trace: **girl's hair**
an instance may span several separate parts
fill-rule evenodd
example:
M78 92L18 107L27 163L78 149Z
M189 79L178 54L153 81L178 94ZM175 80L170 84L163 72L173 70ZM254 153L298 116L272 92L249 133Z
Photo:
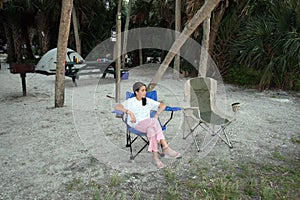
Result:
M140 87L145 86L145 87L147 86L143 83L141 82L137 82L133 84L133 91L135 95L135 91L138 91Z

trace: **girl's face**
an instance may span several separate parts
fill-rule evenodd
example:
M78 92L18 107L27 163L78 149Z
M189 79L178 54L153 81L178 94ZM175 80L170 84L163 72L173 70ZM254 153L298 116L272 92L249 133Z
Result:
M138 100L142 100L141 99L146 97L146 91L147 93L146 88L147 87L143 86L141 87L140 87L138 91L135 91L136 95L136 97Z

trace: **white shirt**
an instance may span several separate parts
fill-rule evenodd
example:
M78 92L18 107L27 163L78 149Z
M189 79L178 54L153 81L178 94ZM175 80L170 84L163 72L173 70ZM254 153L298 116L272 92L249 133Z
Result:
M156 110L157 112L158 107L160 104L161 103L150 98L146 98L146 102L147 102L145 106L142 105L142 100L138 101L136 97L132 97L132 98L125 100L127 101L122 102L123 107L128 110L132 112L135 115L136 119L136 123L133 123L132 124L130 115L128 115L128 117L127 121L130 126L133 127L139 122L145 119L151 118L150 117L150 111L152 110Z

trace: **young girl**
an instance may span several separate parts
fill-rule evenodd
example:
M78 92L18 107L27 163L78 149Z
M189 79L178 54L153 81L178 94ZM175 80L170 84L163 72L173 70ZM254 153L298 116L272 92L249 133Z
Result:
M158 119L158 116L163 112L166 107L166 105L162 103L146 97L146 85L140 82L136 82L133 86L133 90L135 97L127 99L127 100L115 106L115 109L127 113L129 117L128 122L129 125L139 131L146 133L149 143L148 151L153 153L153 157L154 161L158 168L162 168L165 166L160 160L158 156L158 143L162 144L163 150L163 154L169 157L177 158L181 157L180 153L173 150L169 147L166 141ZM151 110L157 110L156 114L155 114L154 118L150 118L150 114Z

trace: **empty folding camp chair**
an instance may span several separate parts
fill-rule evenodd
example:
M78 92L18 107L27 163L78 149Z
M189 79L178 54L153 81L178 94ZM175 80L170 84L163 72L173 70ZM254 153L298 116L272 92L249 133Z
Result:
M191 79L186 82L185 89L185 100L190 104L189 107L183 108L184 118L183 138L185 139L191 135L196 146L198 151L202 151L211 144L217 136L231 148L233 147L224 129L235 119L226 115L217 108L216 103L215 95L217 86L217 81L211 78L207 77L197 77ZM195 137L196 129L200 126L212 136L209 141L199 147L199 144ZM204 134L204 132L200 132L200 134Z
M127 122L127 120L128 114L122 112L118 110L115 110L114 113L116 113L116 117L122 118L122 120L126 125L126 147L130 148L130 160L134 160L136 156L144 150L149 144L146 134L142 132L138 131L132 127L131 128ZM173 115L174 111L177 111L182 109L178 107L171 107L167 106L164 111L169 111L170 115L167 121L161 125L163 131L166 130L166 127L169 122L173 119ZM133 151L133 144L140 138L143 143L142 147L135 153ZM157 94L156 90L151 91L146 93L146 97L150 98L157 101ZM128 92L126 92L126 100L135 97L134 93ZM152 111L150 115L152 116L150 117L154 117L156 111Z

